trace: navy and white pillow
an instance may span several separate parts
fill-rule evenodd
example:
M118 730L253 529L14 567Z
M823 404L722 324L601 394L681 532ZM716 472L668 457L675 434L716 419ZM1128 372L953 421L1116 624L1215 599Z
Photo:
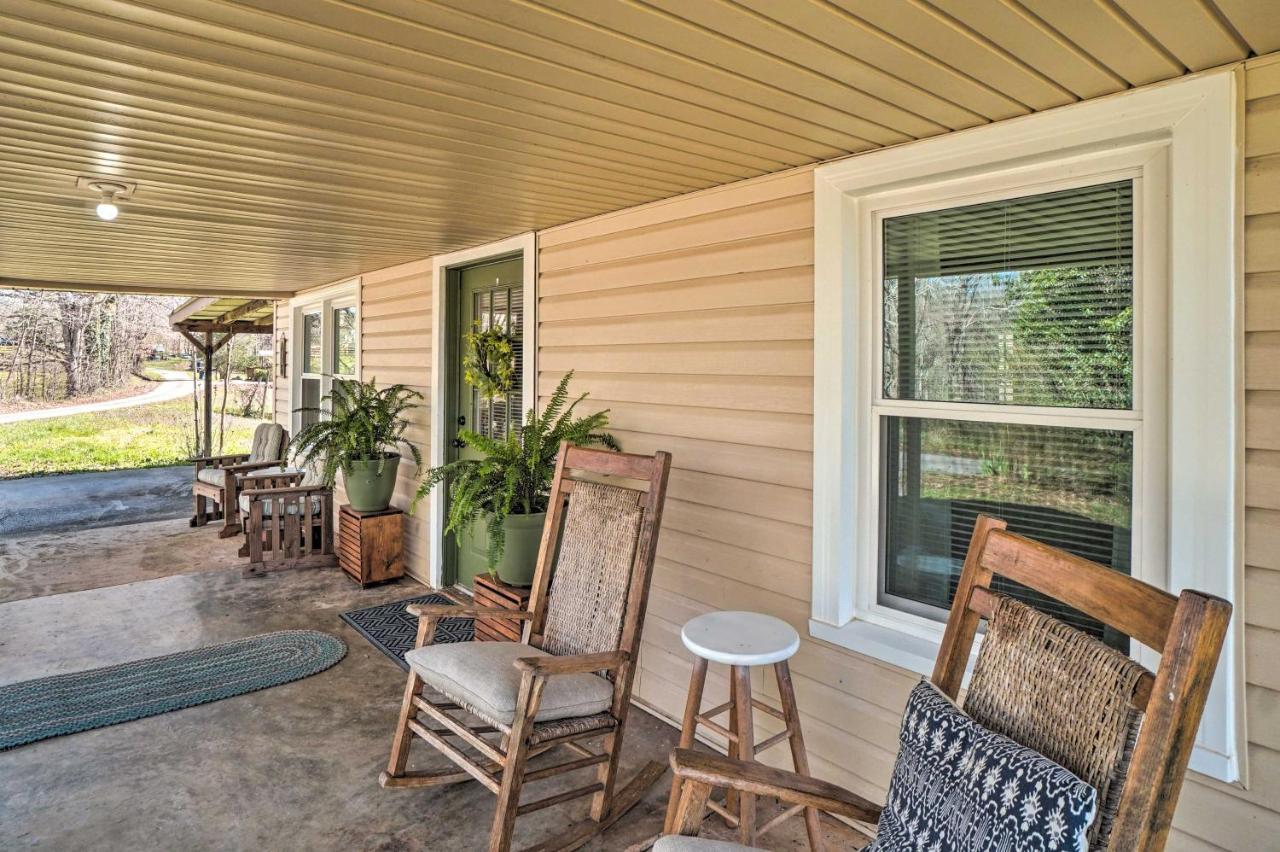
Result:
M1088 847L1086 834L1097 812L1097 790L1048 758L976 723L932 684L924 679L911 691L900 732L900 748L875 840L867 849L882 852L990 852L1084 852Z

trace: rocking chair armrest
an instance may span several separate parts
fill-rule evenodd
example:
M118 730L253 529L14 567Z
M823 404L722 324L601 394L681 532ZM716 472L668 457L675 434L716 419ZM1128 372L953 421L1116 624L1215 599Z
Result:
M520 671L543 677L567 674L590 673L619 668L631 658L626 651L612 651L581 655L528 657L515 659L514 665Z
M452 605L448 604L411 604L406 608L408 613L420 619L425 618L438 618L473 617L481 616L486 617L499 617L517 620L528 620L532 618L532 612L521 610L511 610L498 607L488 607L465 604Z
M670 765L682 785L689 782L777 798L786 804L812 807L831 814L869 823L878 822L882 807L834 784L818 779L754 762L740 761L722 755L676 748L670 755Z

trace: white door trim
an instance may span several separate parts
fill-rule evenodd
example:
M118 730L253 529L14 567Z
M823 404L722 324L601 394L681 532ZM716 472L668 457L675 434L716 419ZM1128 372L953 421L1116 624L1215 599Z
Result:
M524 327L523 335L522 406L527 411L537 400L537 321L536 317L537 263L536 233L528 232L504 240L433 257L433 270L429 465L434 468L445 462L446 360L447 354L445 320L448 315L448 273L451 269L518 253L522 256ZM443 537L445 501L442 488L435 488L427 498L431 540L429 562L430 586L438 588L444 585Z

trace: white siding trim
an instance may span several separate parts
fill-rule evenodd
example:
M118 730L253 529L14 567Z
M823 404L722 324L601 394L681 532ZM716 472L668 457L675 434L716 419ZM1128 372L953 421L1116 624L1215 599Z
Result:
M849 424L848 412L869 410L871 391L861 369L875 349L859 326L862 260L875 251L858 221L875 196L916 186L1018 171L1154 144L1167 148L1170 191L1168 265L1170 364L1168 375L1168 472L1147 470L1138 476L1163 475L1168 495L1167 584L1173 592L1189 586L1227 598L1237 606L1192 760L1192 768L1228 782L1243 779L1244 739L1241 587L1243 506L1242 352L1238 98L1236 75L1226 70L843 160L815 169L815 320L813 597L811 631L815 636L917 671L931 669L932 657L918 633L895 644L892 631L866 635L869 623L859 617L855 575L868 547L852 521L873 509L858 492L862 420Z

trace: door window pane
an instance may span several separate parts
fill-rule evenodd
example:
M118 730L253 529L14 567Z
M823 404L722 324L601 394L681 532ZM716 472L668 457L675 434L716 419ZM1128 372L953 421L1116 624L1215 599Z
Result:
M1108 409L1132 408L1133 320L1133 184L1125 181L885 219L883 227L883 392L887 399L896 399Z
M1010 530L1129 574L1130 568L1133 444L1132 432L890 416L882 418L882 501L881 602L907 609L926 607L949 609L959 579L976 516L982 513L1007 520ZM1115 645L1123 645L1123 637L1107 635L1096 621L999 577L994 586Z
M305 313L302 318L302 335L303 373L319 374L323 372L322 355L321 313Z
M484 397L475 389L471 389L472 409L471 423L479 434L498 439L505 438L512 429L518 429L522 423L521 407L523 395L522 385L523 365L523 293L521 285L513 285L474 292L472 309L475 320L483 330L497 326L506 329L513 339L512 345L514 366L511 388L506 395L491 399Z
M334 337L334 354L335 362L333 372L338 375L347 376L354 376L356 369L356 314L354 305L333 309Z

